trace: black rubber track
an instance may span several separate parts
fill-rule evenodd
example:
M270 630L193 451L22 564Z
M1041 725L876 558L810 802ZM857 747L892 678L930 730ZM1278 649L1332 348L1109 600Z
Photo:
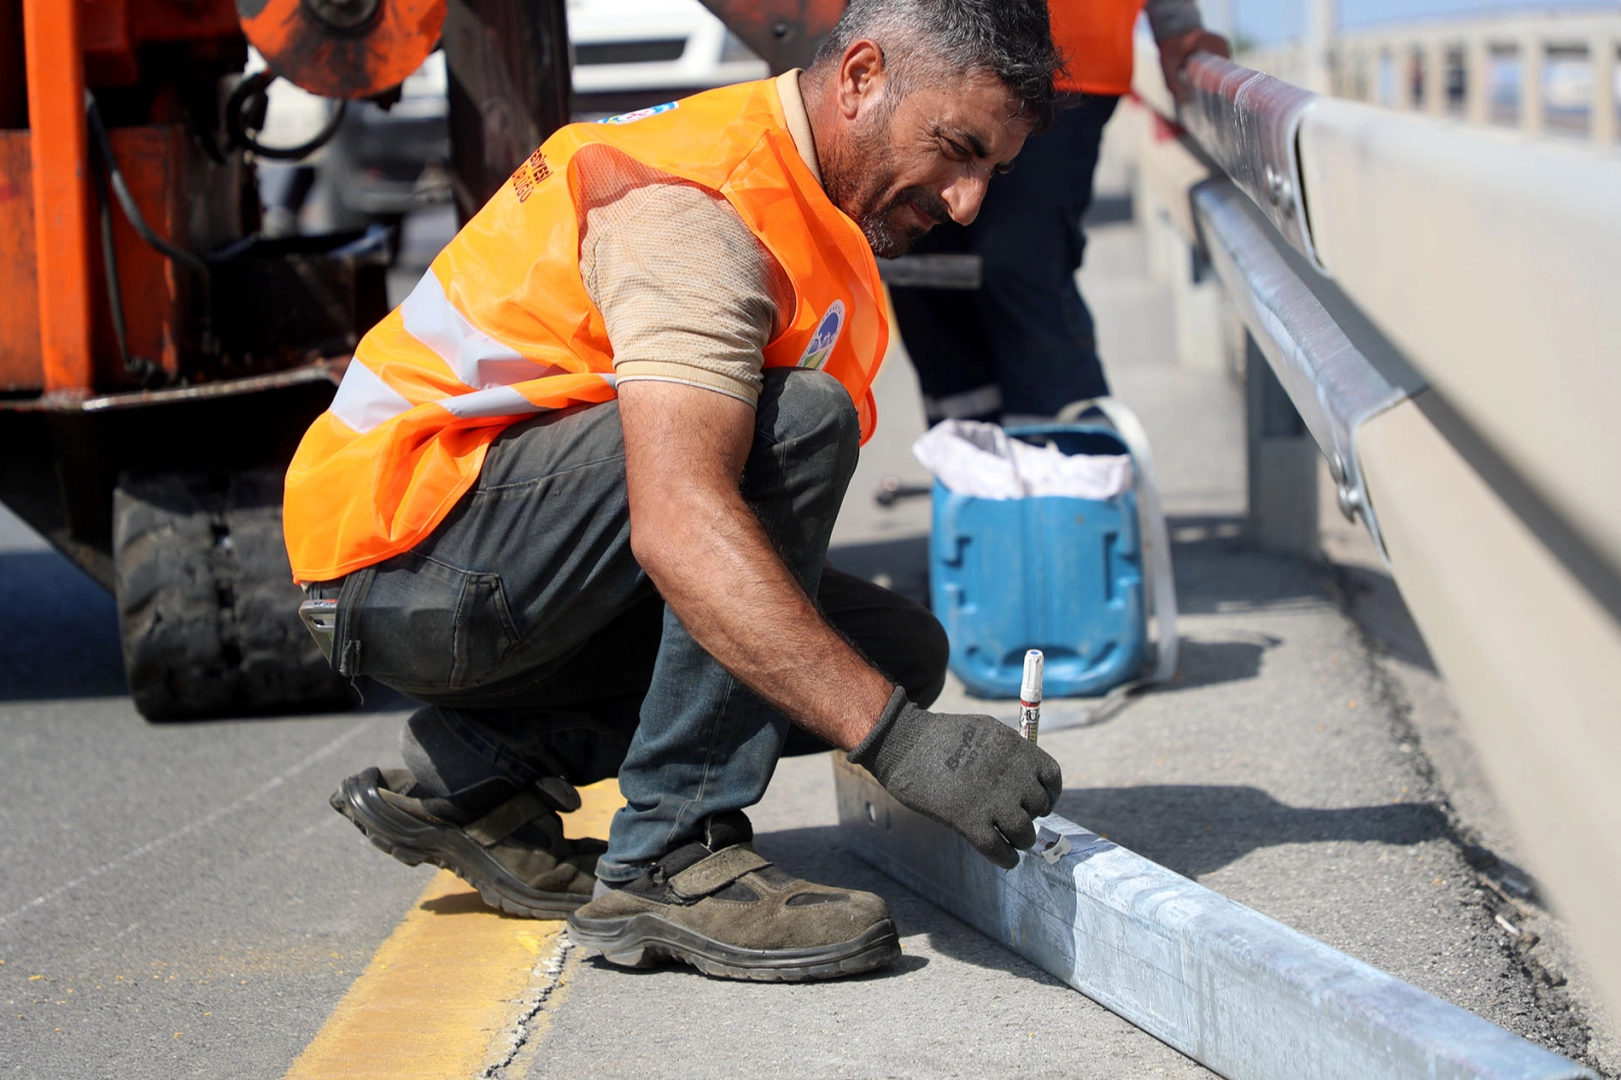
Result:
M342 708L351 702L351 691L326 662L296 614L303 594L292 582L281 529L282 472L267 468L215 474L203 472L124 473L115 489L113 550L122 647L129 690L139 712L153 720L225 717Z

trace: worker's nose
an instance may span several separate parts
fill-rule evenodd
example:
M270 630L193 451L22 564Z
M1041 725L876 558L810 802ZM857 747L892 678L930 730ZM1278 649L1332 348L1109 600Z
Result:
M965 176L957 179L941 193L952 218L959 225L968 225L976 218L988 188L988 179L980 176Z

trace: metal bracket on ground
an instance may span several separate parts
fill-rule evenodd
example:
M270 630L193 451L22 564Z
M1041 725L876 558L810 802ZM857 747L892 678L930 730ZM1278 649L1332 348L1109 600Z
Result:
M949 830L908 810L889 797L867 772L833 755L843 842L859 857L1155 1037L1224 1076L1238 1080L1366 1080L1370 1077L1450 1080L1594 1080L1594 1074L1570 1061L1226 898L1055 815L1042 819L1038 846L1051 856L1065 840L1070 850L1051 858L1027 852L1013 871L1001 871Z

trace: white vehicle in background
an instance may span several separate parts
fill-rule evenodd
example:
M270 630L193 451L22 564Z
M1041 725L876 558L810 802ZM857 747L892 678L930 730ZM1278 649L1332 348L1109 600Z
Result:
M573 77L574 113L583 119L646 107L711 88L768 76L768 66L698 0L568 0L566 12L574 57Z
M260 163L266 234L280 237L302 231L357 230L375 222L399 227L408 213L450 201L447 77L443 52L436 52L402 85L400 99L386 110L370 102L350 103L335 136L320 150L298 163ZM566 10L573 63L573 117L587 120L656 105L703 90L768 76L769 67L698 0L567 0ZM326 125L337 105L278 79L269 89L270 107L262 140L268 145L283 146L303 144Z

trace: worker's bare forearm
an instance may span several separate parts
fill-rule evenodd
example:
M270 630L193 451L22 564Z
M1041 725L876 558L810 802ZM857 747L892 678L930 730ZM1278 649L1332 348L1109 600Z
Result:
M738 489L738 478L753 436L753 409L711 392L666 384L640 384L622 396L633 551L693 639L753 691L801 725L835 745L850 750L865 737L885 705L894 687L831 628L785 565Z
M814 733L847 750L858 744L883 709L893 687L826 623L774 550L750 508L740 499L689 498L660 506L655 542L637 549L638 557L670 606L699 645L760 696ZM638 526L632 510L633 536Z

